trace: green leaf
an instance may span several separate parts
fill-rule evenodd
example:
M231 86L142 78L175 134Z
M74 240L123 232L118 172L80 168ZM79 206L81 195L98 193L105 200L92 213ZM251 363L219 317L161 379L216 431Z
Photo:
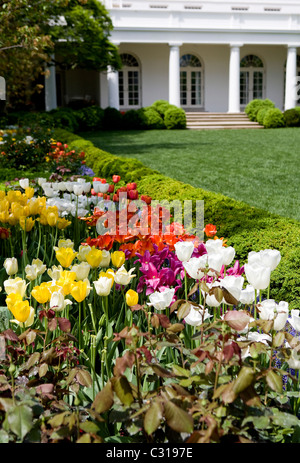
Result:
M186 303L180 305L180 306L177 312L177 316L179 320L184 319L190 313L191 307L190 303L186 302Z
M8 417L8 422L10 430L22 441L28 432L32 429L33 425L33 414L31 408L26 405L18 405L9 410Z
M113 391L112 386L110 381L108 381L106 385L104 387L100 392L98 392L92 405L92 408L94 408L96 412L100 414L110 409L114 402Z
M154 401L150 406L145 415L144 420L144 428L147 434L149 435L153 434L159 426L163 417L163 408L161 402L157 401Z
M283 384L282 381L282 377L277 374L274 370L268 370L266 377L267 384L268 384L271 389L277 392L282 392L282 388Z
M111 379L114 391L123 404L129 406L133 403L134 399L132 394L132 390L130 385L126 377L124 376L120 376L120 377Z
M251 385L255 378L255 374L252 368L243 366L240 371L234 383L233 388L233 393L238 394L245 389Z
M164 415L167 423L169 427L170 427L175 431L181 433L181 432L190 433L193 431L193 420L192 416L172 402L168 401L164 403Z

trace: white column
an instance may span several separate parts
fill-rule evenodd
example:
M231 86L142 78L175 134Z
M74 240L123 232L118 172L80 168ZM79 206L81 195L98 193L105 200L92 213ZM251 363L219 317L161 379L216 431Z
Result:
M180 49L181 43L170 43L169 60L169 103L174 105L180 108Z
M288 46L287 52L286 71L285 94L285 110L293 108L296 106L297 96L296 82L297 70L297 48L294 46Z
M119 79L118 72L113 70L109 65L107 74L108 88L108 105L111 107L119 110Z
M45 76L45 107L46 111L49 111L57 108L57 99L56 82L56 78L55 65L53 64L47 68L49 72L49 74ZM52 57L54 60L54 55Z
M243 44L231 44L230 47L229 75L229 87L228 108L228 112L233 113L240 112L240 48Z

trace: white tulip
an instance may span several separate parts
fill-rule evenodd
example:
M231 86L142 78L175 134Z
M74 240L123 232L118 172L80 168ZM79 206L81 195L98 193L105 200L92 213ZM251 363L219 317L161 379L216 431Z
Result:
M248 281L255 289L263 290L269 287L270 281L271 271L270 267L267 267L256 262L246 263L244 266L246 277Z
M36 181L38 181L38 185L41 186L48 181L47 180L46 178L41 178L41 177Z
M108 296L110 292L113 285L114 280L113 279L109 277L102 276L97 280L96 280L93 282L96 292L99 296Z
M71 267L71 271L75 272L76 274L76 279L79 280L83 280L87 278L89 278L88 277L91 267L87 262L83 261L79 264L76 264Z
M180 261L184 262L188 261L191 257L193 253L194 249L194 244L190 241L178 241L175 245L175 252L177 257Z
M103 249L102 252L102 259L99 265L102 268L107 268L109 266L111 258L110 253L109 251Z
M37 278L38 274L38 269L36 265L26 265L25 270L26 278L31 281L33 281Z
M252 285L247 285L246 288L241 290L240 298L239 299L242 304L244 304L249 305L253 303L255 299L255 291Z
M32 265L35 265L37 269L37 273L38 275L42 275L45 272L47 267L46 266L41 260L37 258L32 260Z
M274 330L279 331L283 329L286 323L289 314L288 303L284 301L280 301L278 305L273 299L268 299L261 302L258 306L259 313L259 317L264 320L274 320L274 327L273 325Z
M83 185L80 183L76 184L73 185L73 190L75 195L78 196L82 195L84 190Z
M205 274L205 270L207 265L208 256L205 254L199 257L194 257L190 258L187 262L183 262L183 265L188 275L192 278L196 280L200 280Z
M18 271L18 262L16 258L14 257L10 258L6 258L3 265L8 275L15 275Z
M189 313L184 319L185 322L190 325L194 326L198 326L202 324L206 319L211 317L212 315L209 314L208 309L204 309L202 306L199 310L194 309L194 308L191 304L191 308Z
M57 266L53 265L55 266L53 266L47 270L47 274L49 275L52 280L56 281L60 278L63 271L63 267L61 265Z
M86 255L91 251L91 247L88 245L80 245L78 249L78 253L77 258L79 261L86 261Z
M287 320L291 325L297 332L300 332L300 322L299 309L292 309L291 312L291 318L287 318L289 319Z
M128 285L131 281L136 275L131 273L136 269L134 268L132 268L127 272L124 265L122 265L115 274L115 282L123 286Z
M26 281L18 277L17 277L13 279L4 280L4 287L7 294L16 293L20 294L23 298L25 295L27 286Z
M220 282L221 286L223 286L233 297L239 301L241 293L243 287L244 279L242 276L238 276L228 275L223 278ZM223 303L224 301L227 305L228 303L224 298Z
M175 293L175 289L173 288L168 288L161 292L157 291L149 295L150 303L147 303L147 305L152 306L157 310L163 310L170 306L171 303L173 299Z
M29 180L28 178L24 178L19 180L19 184L24 190L29 187Z
M276 267L277 267L280 262L281 258L281 253L277 250L265 249L267 250L262 250L258 252L251 251L248 255L248 263L257 262L265 266L270 267L272 272Z

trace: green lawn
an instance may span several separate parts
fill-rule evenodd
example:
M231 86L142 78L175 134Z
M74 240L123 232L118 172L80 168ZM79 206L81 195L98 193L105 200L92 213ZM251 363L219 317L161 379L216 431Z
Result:
M94 143L98 147L115 155L137 158L146 165L168 176L200 188L219 193L275 213L300 220L300 128L282 128L280 129L259 130L245 129L241 130L167 131L120 131L84 133L80 135Z

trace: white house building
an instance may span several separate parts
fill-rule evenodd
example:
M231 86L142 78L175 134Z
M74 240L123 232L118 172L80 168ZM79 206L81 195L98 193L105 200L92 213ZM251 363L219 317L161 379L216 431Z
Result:
M118 46L124 67L118 72L106 72L100 73L78 70L56 73L53 67L46 82L46 109L51 109L77 98L92 99L103 108L110 106L124 111L151 105L155 100L164 99L189 111L224 112L234 113L242 112L248 102L255 98L269 98L282 110L298 106L300 74L300 1L256 0L103 0L113 22L114 29L110 39Z

